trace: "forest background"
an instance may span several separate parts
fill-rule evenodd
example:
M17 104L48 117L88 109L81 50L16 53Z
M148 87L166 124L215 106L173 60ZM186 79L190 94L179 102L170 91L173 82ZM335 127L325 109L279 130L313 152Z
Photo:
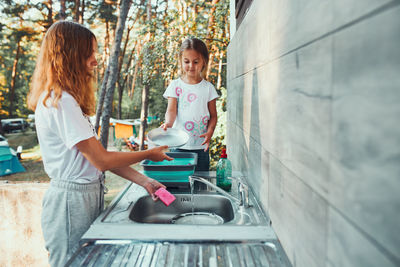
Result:
M226 53L229 40L229 0L200 1L192 0L123 0L119 1L107 0L100 1L80 0L47 1L23 0L18 1L4 0L0 5L0 119L20 117L25 118L34 112L27 109L26 98L40 45L46 30L55 22L62 19L75 21L85 25L95 33L99 47L98 60L99 64L96 72L98 88L97 95L97 113L102 114L104 118L129 119L141 118L141 128L140 133L144 136L148 116L157 117L163 121L167 103L162 95L169 82L179 76L178 54L180 43L186 38L192 36L202 39L209 49L210 57L206 79L213 83L221 97L216 101L219 120L210 148L210 152L214 165L218 158L220 150L224 146L225 128L226 74Z

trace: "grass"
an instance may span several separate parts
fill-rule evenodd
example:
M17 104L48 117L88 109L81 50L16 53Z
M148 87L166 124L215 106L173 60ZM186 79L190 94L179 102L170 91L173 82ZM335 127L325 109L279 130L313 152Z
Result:
M15 149L20 145L22 145L24 150L28 150L32 149L39 144L37 139L36 132L32 130L28 130L24 132L20 132L7 134L5 136L8 140L9 146Z
M0 181L6 181L10 183L33 182L42 183L40 182L48 183L50 180L44 169L40 148L35 131L28 131L24 132L14 133L5 136L8 140L10 147L16 150L18 146L22 145L23 149L20 161L26 170L26 172L19 173L3 176L0 177ZM127 185L128 181L110 172L106 172L106 180L105 182L108 192L105 196L105 207L109 205L113 198ZM133 165L131 166L138 170L141 168L139 164Z

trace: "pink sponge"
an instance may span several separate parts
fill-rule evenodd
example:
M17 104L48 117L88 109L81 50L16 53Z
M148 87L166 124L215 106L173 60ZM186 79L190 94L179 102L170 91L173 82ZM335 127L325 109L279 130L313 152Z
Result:
M163 188L159 188L154 194L167 206L168 206L177 198L165 189Z

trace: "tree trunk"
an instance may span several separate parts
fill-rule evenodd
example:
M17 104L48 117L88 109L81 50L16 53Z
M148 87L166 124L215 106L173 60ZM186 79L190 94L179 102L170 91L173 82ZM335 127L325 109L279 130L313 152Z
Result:
M123 91L123 87L122 89L120 83L118 83L118 96L117 113L117 119L122 119L122 103Z
M140 150L144 150L145 131L147 127L148 104L150 84L151 77L151 73L149 73L143 78L144 82L144 87L142 93L141 119L141 123L139 133L139 142L140 140L139 148ZM151 53L151 50L149 44L151 44L153 37L153 35L151 29L152 25L151 24L151 1L148 1L147 6L147 24L148 22L150 28L148 33L147 33L149 37L148 39L149 41L146 47L145 51L144 60L145 66L150 66L151 62L148 62L149 56L145 55Z
M207 71L206 76L206 80L208 80L212 70L212 67L214 59L214 53L210 53L209 56L208 68ZM212 50L210 49L209 49L210 51Z
M117 113L117 118L120 119L121 119L122 113L121 109L122 107L122 99L124 87L121 83L120 81L121 77L121 71L123 63L123 60L125 56L127 47L127 43L129 42L129 36L132 29L132 27L128 27L123 49L121 54L119 56L119 61L117 77L118 98Z
M1 120L2 119L0 115L0 134L4 134L4 132L2 127Z
M217 88L215 89L220 89L222 81L222 69L223 55L223 51L219 51L219 62L218 73L217 84Z
M102 65L103 73L100 75L103 76L103 80L105 75L108 65L107 63L106 65L107 59L109 59L109 45L110 41L109 26L109 22L107 18L105 23L106 27L105 33L106 33L104 45L103 57L102 61Z
M187 7L185 2L183 1L178 1L178 9L180 14L179 19L180 24L179 22L180 33L181 35L185 35L187 32L187 28L186 24L187 18Z
M210 43L213 38L215 34L215 13L217 5L220 0L213 0L211 4L213 6L212 7L209 13L208 23L207 30L206 44L210 52L211 51L214 49L211 46L210 48ZM214 53L210 53L210 55L207 72L206 77L207 80L212 70L212 66L214 59Z
M212 6L212 7L209 13L208 22L207 31L206 44L208 48L209 46L210 40L212 39L215 33L215 13L217 5L220 0L213 0L211 4Z
M47 1L49 2L44 3L46 6L48 10L47 21L45 27L47 30L53 23L53 15L52 0Z
M82 24L83 24L84 20L85 3L85 0L82 0L81 11L79 13L79 23Z
M66 0L60 0L60 18L61 20L65 20L66 18L66 6L65 4Z
M107 88L106 93L104 104L104 110L102 118L102 123L100 139L101 142L104 147L107 148L108 138L109 125L109 121L111 116L112 106L113 99L115 86L117 78L118 68L118 62L120 50L121 43L127 17L131 2L130 0L122 0L121 2L116 30L116 33L109 63L110 67L110 72L109 77L106 88Z
M144 150L145 146L144 148L145 131L147 127L148 106L148 100L149 88L149 84L145 84L145 85L142 91L142 98L141 115L140 119L141 123L140 127L139 136L140 147L139 148L140 150Z
M104 74L102 83L99 96L98 97L96 113L96 117L95 128L97 134L98 132L99 126L102 113L105 95L106 91L107 83L110 71L109 70L109 63L106 68L105 74Z
M13 115L14 101L15 91L15 87L17 72L17 68L20 55L21 45L21 39L19 39L17 43L16 55L14 59L12 71L10 88L9 99L10 103L9 110L9 117L12 117Z
M127 86L128 77L130 76L129 73L129 69L131 65L133 57L135 46L136 48L136 43L134 47L134 48L129 57L129 59L126 65L125 76L123 78L122 85L121 83L121 88L125 88L126 84Z
M75 16L74 20L75 22L79 22L80 12L80 0L75 0Z
M141 65L141 59L139 59L136 63L134 71L134 74L132 79L132 83L130 91L130 95L132 99L133 98L135 87L138 71L138 70Z
M196 1L193 3L192 12L192 19L195 23L193 24L197 25L197 21L198 9L198 5Z

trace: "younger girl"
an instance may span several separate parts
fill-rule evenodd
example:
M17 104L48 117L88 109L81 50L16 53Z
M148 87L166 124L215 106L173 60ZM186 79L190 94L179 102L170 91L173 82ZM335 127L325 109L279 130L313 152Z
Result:
M152 195L157 189L164 186L156 181L145 176L134 170L128 166L146 158L155 161L172 160L162 152L167 148L166 146L139 152L107 152L97 139L97 135L87 116L93 114L95 103L93 85L94 78L93 71L97 64L95 55L97 47L96 38L91 31L79 24L71 22L61 21L52 25L48 30L42 43L35 70L28 99L28 106L35 111L37 133L46 172L51 179L50 186L43 199L42 220L42 227L46 248L49 252L49 261L52 266L64 266L67 261L79 247L79 240L102 210L103 196L101 172L108 170L142 186Z
M209 54L206 45L200 40L196 38L188 38L182 44L179 53L179 61L182 73L181 77L172 81L166 90L163 96L168 99L168 105L165 117L165 122L161 127L165 130L171 127L184 130L189 134L190 139L184 146L179 149L175 149L175 151L188 151L198 153L198 158L197 171L209 171L209 145L217 122L216 99L218 95L213 85L204 79L207 68L209 58Z

